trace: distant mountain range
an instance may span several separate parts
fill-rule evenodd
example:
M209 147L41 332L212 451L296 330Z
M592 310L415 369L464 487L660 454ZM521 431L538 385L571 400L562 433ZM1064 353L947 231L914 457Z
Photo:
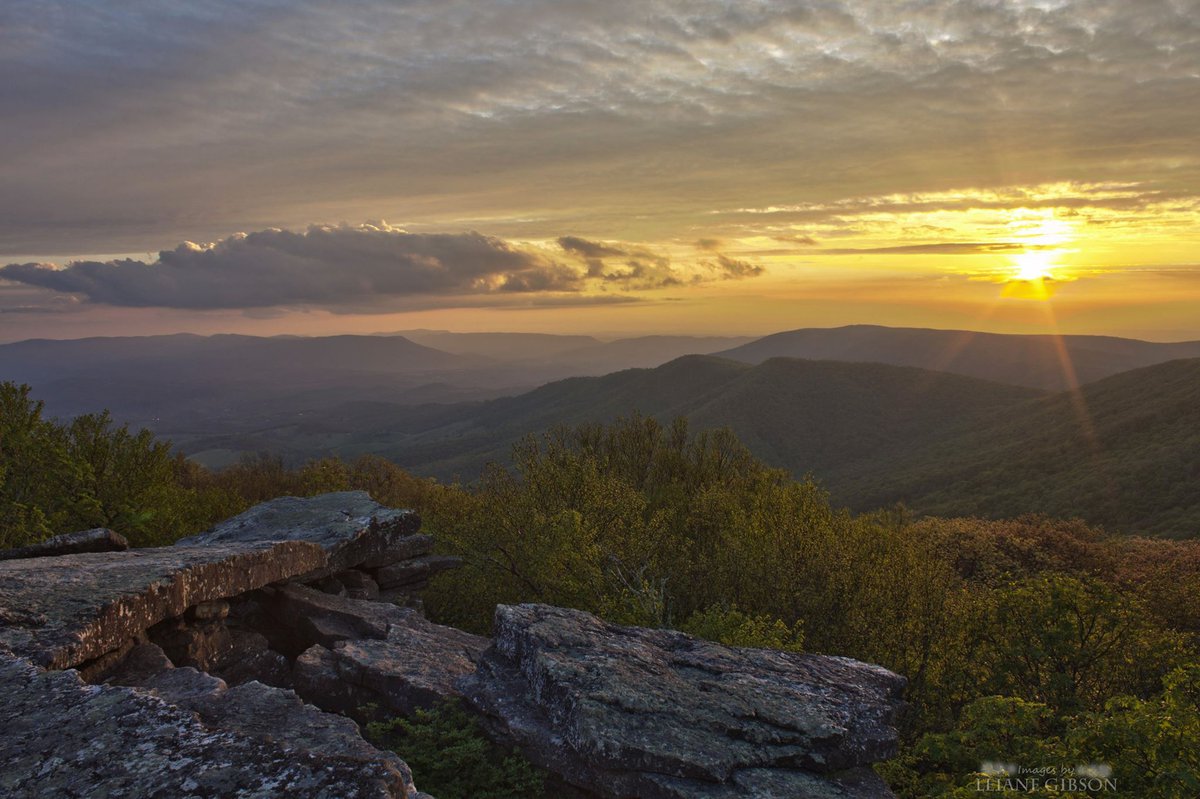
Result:
M758 456L799 476L810 472L831 491L835 501L861 511L903 503L923 514L1004 517L1034 512L1101 523L1114 530L1181 537L1200 536L1200 359L1173 361L1109 377L1078 390L1048 395L1036 390L910 367L775 358L753 367L710 356L690 356L651 370L633 370L598 378L579 378L555 383L516 398L505 398L429 417L422 425L398 435L379 429L348 431L346 452L372 449L424 474L472 477L489 460L505 461L510 445L525 433L558 425L610 419L636 411L663 419L687 415L694 429L729 427Z
M455 333L443 331L416 330L399 333L410 340L454 354L484 356L511 364L518 368L556 365L573 375L598 375L629 368L650 368L688 354L708 354L750 343L754 337L646 336L606 341L587 336L516 333Z
M1182 358L1200 357L1200 341L1161 343L1105 336L1010 335L975 332L857 325L848 327L803 329L774 334L715 354L748 363L760 363L770 358L785 357L856 362L874 362L917 367L1049 390L1065 390L1129 370Z
M691 352L730 348L749 339L733 337L661 337L603 342L590 337L534 334L464 334L439 331L411 331L417 341L400 335L305 337L202 336L186 334L142 337L106 337L71 340L29 340L0 346L0 379L31 384L51 415L69 417L106 407L118 419L182 441L192 436L226 435L265 429L312 417L349 401L403 406L409 414L416 405L464 402L517 394L571 375L602 374L635 366L653 366Z
M665 421L685 415L694 429L729 427L761 458L799 474L812 472L828 480L860 461L897 454L917 441L939 440L950 428L946 421L984 421L1041 395L1035 390L924 370L884 365L773 359L755 367L714 356L686 356L654 369L624 371L597 378L576 378L553 383L518 397L503 398L430 416L421 428L390 437L388 429L348 430L347 451L372 449L418 471L445 477L474 477L486 462L506 459L512 444L524 435L558 425L610 420L636 411Z
M505 461L515 440L557 425L609 420L637 411L664 420L686 415L694 429L729 427L762 459L797 474L813 473L837 501L862 511L903 501L918 512L1002 516L1031 512L1080 517L1121 530L1180 536L1200 535L1200 361L1169 359L1200 353L1200 342L1163 344L1105 337L1041 337L856 326L782 333L747 343L717 338L655 337L603 343L587 337L410 331L410 335L324 337L173 336L21 342L0 347L0 379L30 382L53 414L71 415L110 406L118 419L148 426L202 462L219 467L246 452L272 451L294 460L327 454L379 453L423 475L472 480L488 461ZM553 379L629 362L655 367L622 369L598 376ZM687 348L722 349L722 355L676 355ZM1089 383L1078 391L1061 391L1073 375Z

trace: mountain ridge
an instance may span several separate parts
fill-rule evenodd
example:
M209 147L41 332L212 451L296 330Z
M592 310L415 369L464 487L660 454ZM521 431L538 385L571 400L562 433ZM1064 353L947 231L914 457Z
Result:
M984 333L975 331L885 327L873 325L853 325L834 328L805 328L768 335L748 344L713 354L755 364L775 356L886 363L925 368L1049 390L1065 390L1128 370L1185 357L1200 357L1200 341L1152 342L1111 336Z

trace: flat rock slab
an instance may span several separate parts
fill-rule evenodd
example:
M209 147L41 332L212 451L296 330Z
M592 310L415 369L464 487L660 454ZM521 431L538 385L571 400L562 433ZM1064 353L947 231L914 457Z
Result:
M301 586L290 585L276 591L272 611L282 618L295 618L299 633L316 642L295 661L294 676L297 691L311 702L332 711L354 713L369 702L406 716L418 708L429 708L442 699L460 696L456 681L475 670L475 665L490 640L426 620L418 611L389 604L333 596Z
M353 567L367 558L378 556L412 534L421 522L415 512L383 508L364 492L343 492L304 498L287 497L263 503L201 535L179 541L175 546L119 552L89 553L0 561L0 644L44 667L70 668L122 647L153 625L201 603L232 597L279 581L314 579Z
M413 511L384 508L363 491L329 493L306 498L284 497L262 503L204 533L177 541L175 547L206 547L216 545L255 544L268 541L302 541L318 545L328 554L327 564L310 572L293 575L297 582L307 582L381 558L419 530L421 517Z
M434 575L446 570L459 568L462 564L462 559L456 556L442 555L431 555L411 559L380 568L375 573L375 578L382 589L401 588L412 585L425 583Z
M129 549L129 542L122 536L104 527L60 535L29 546L6 550L0 550L0 561L14 559L56 556L89 552L99 552L122 551Z
M572 784L606 798L691 799L831 797L860 799L892 796L868 765L894 755L898 743L893 719L902 705L903 678L879 667L844 658L726 647L673 631L620 627L583 612L540 605L497 607L494 643L484 654L475 673L464 678L459 687L499 737L519 746L532 760Z
M75 671L46 672L0 652L0 730L0 795L17 799L55 796L90 797L259 797L300 796L318 799L417 799L408 768L395 755L377 751L359 739L351 722L306 708L293 694L254 683L227 691L220 681L189 669L175 669L160 694L152 689L84 684Z
M389 548L381 554L367 559L361 563L361 568L377 568L431 553L435 543L433 537L427 534L414 534L399 539Z
M60 669L74 667L124 645L158 622L184 613L190 607L206 601L232 597L322 566L328 559L320 545L300 540L279 543L217 544L204 547L169 547L110 553L92 553L0 562L0 643L41 666Z

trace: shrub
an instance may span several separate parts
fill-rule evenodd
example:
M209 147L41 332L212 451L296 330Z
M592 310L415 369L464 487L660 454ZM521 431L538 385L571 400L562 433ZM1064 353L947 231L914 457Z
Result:
M483 734L476 719L468 715L456 702L448 701L431 710L419 710L410 718L397 718L387 721L369 723L366 729L368 738L374 743L398 753L411 768L419 788L442 799L536 799L544 794L544 774L519 754L505 751L491 743Z

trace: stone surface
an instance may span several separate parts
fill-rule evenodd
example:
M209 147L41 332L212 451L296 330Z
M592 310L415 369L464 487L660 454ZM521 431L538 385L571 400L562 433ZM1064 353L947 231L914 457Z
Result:
M215 620L227 618L230 612L230 603L224 599L202 602L189 609L187 615L192 619L204 621L205 620Z
M7 560L55 556L93 552L123 551L129 549L129 543L123 536L104 528L96 528L57 536L35 544L25 547L0 551L0 561Z
M903 678L878 667L843 658L726 647L672 631L619 627L582 612L538 605L498 607L494 643L484 654L476 671L458 684L470 703L485 716L495 736L518 745L533 760L570 783L602 796L650 799L704 799L821 797L862 798L891 796L868 764L894 755L897 743L893 720L902 703Z
M364 741L354 723L304 704L294 692L262 684L291 685L291 663L275 646L272 610L279 594L292 590L336 602L341 600L299 587L272 589L291 580L314 581L341 574L359 590L370 591L373 579L351 568L369 557L384 557L420 523L414 513L383 509L361 492L268 502L212 530L171 547L120 552L78 553L0 561L0 796L195 796L418 797L406 765L395 754L380 752ZM420 644L418 633L436 627L393 606L364 602L375 609L338 613L313 603L314 622L302 631L334 645L343 639L328 628L345 625L352 637L376 636L382 640L405 624L415 632L404 637L410 648ZM279 634L280 643L297 642L295 655L312 644L294 631ZM82 671L45 672L38 666L58 669L77 667ZM449 683L463 671L450 668ZM427 688L413 677L414 691ZM80 673L99 684L83 684Z
M292 579L307 581L343 571L367 558L379 555L415 531L420 519L413 512L385 509L363 492L343 492L307 498L283 498L263 503L199 536L184 539L175 546L122 552L86 553L0 562L0 643L40 665L55 668L73 667L126 646L150 627L202 603L233 597L266 585Z
M431 555L408 560L378 569L375 573L375 578L381 589L391 589L419 583L423 584L436 574L446 570L461 567L462 559L455 556Z
M432 536L425 534L415 534L397 539L394 543L380 554L367 558L360 564L360 568L377 568L431 553L434 546L434 540Z
M346 588L346 596L352 599L363 600L371 600L379 597L380 589L375 580L365 572L354 569L348 569L333 576Z
M206 601L231 597L319 567L327 561L322 547L302 540L279 543L217 544L205 547L169 547L112 553L94 553L0 562L0 643L40 665L58 669L76 666L122 647L162 620L183 615L187 608Z
M108 797L256 797L299 796L327 799L418 798L407 766L393 754L378 751L362 740L352 722L305 707L293 694L254 683L234 689L190 669L171 670L151 679L163 683L156 689L84 684L74 671L44 672L25 661L0 652L0 790L0 795L16 799L67 796L85 799Z
M363 490L325 494L306 498L284 497L260 504L202 534L180 540L175 547L207 547L215 545L252 544L268 541L302 541L318 545L327 553L327 563L306 573L298 573L292 578L298 582L309 582L358 565L369 559L381 557L405 538L417 532L420 526L420 516L412 511L385 508L376 502Z
M335 597L301 586L287 586L277 591L274 609L281 619L293 619L299 636L309 636L312 644L297 659L292 672L297 693L320 707L336 712L355 713L364 705L371 704L405 715L418 708L430 707L442 699L459 695L455 682L475 669L475 662L489 642L484 638L428 621L416 610L375 602Z

